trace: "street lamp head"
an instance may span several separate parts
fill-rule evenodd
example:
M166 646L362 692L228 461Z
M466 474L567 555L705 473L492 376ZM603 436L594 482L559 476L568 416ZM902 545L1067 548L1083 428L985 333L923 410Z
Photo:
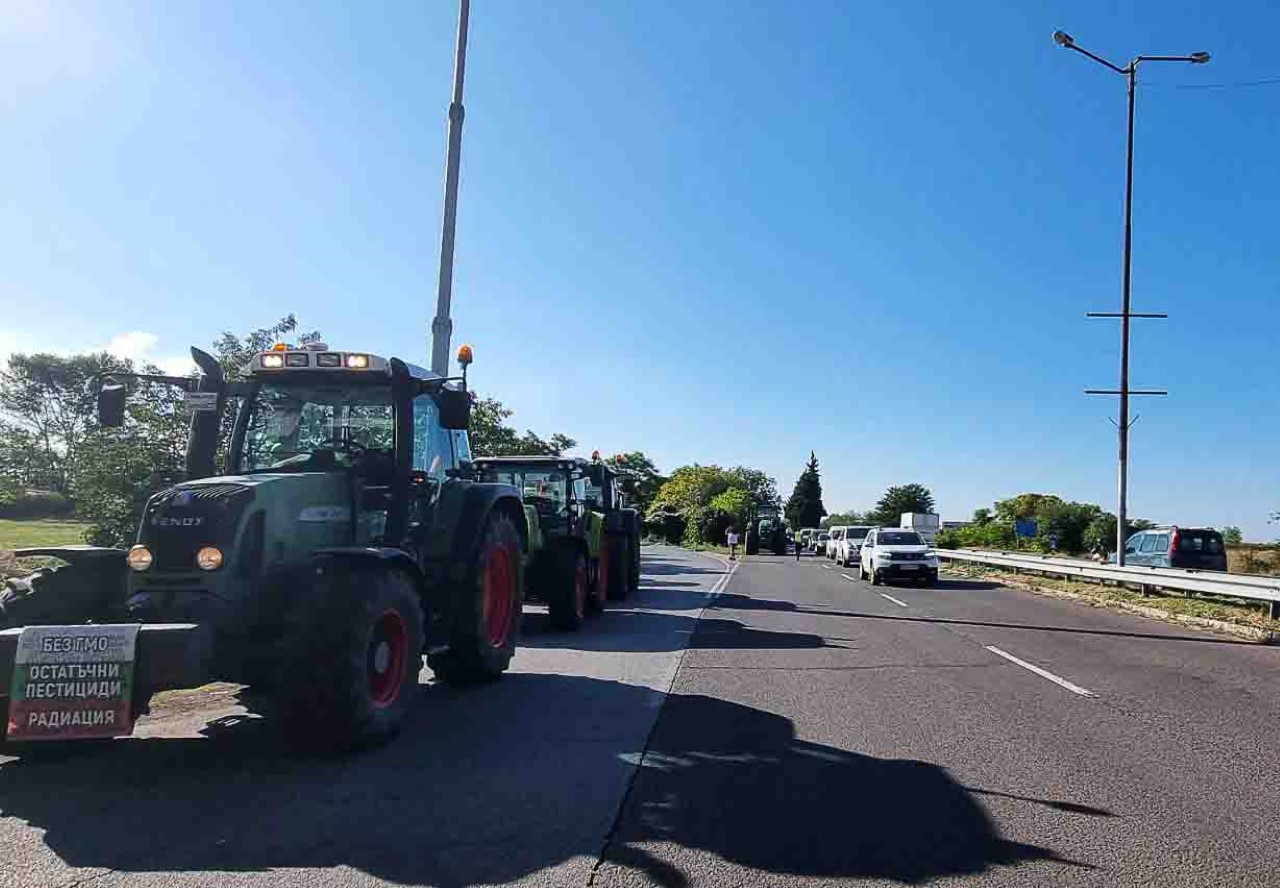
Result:
M1192 63L1201 64L1207 63L1210 59L1210 53L1201 51L1193 53L1188 57Z
M1055 30L1052 36L1055 43L1064 48L1073 48L1075 40L1070 35L1063 31L1059 30Z

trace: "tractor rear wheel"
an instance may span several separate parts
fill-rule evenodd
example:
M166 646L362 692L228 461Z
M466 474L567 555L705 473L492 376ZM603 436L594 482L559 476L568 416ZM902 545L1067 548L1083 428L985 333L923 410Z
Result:
M618 601L627 599L631 586L631 556L628 536L613 534L606 538L603 544L609 548L609 567L607 591L607 600Z
M488 516L481 541L473 556L466 580L454 605L460 610L454 617L447 651L428 656L428 665L439 680L452 685L470 684L494 679L507 669L517 644L521 621L523 570L520 537L511 519L501 512L493 512Z
M566 547L557 553L553 583L547 598L551 625L556 629L569 631L579 629L587 614L589 593L586 557L578 550Z
M630 557L629 588L629 593L634 593L638 591L640 585L641 573L641 553L639 537L633 535L628 538Z
M296 746L344 750L373 746L388 740L398 732L416 694L424 641L422 608L415 583L402 571L376 564L334 562L319 568L317 586L300 596L287 617L285 651L275 685L285 732Z

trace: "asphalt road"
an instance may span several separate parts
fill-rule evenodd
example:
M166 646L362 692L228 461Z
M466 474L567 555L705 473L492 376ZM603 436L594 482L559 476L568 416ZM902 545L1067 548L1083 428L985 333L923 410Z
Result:
M725 573L722 562L679 550L644 550L642 588L633 600L612 606L581 633L553 633L543 608L526 606L523 642L509 673L492 685L456 691L422 679L420 704L402 736L384 748L347 760L298 760L287 757L271 721L247 714L231 687L165 696L138 726L138 738L101 744L63 763L0 759L0 886L374 885L405 884L460 886L480 884L585 885L598 860L700 613Z
M132 740L106 744L65 763L0 762L0 885L262 885L483 884L715 886L857 884L1179 886L1280 884L1279 767L1280 651L978 582L950 581L935 589L868 586L818 557L747 559L728 580L717 560L673 549L646 549L642 594L578 634L552 633L539 610L530 608L515 671L494 685L457 692L424 682L415 719L396 743L352 760L300 761L284 756L270 721L246 715L230 690L168 697Z
M804 885L861 880L858 884L1177 886L1280 885L1280 733L1280 651L984 583L952 580L937 588L873 587L817 556L800 562L778 558L747 560L701 623L662 713L628 804L595 880L595 885Z

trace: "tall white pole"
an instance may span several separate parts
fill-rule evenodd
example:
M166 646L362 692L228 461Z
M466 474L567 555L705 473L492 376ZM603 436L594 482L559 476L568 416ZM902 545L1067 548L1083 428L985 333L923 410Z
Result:
M469 0L460 0L452 97L449 109L448 122L444 209L442 228L436 316L432 324L432 349L431 370L441 376L449 376L449 352L452 324L450 315L462 128L464 116L463 93L469 14Z

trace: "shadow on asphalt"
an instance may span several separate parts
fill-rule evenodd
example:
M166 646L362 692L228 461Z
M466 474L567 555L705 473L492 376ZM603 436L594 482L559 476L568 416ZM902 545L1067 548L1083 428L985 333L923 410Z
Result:
M525 613L521 647L537 649L564 649L585 651L654 652L694 649L810 649L838 647L815 634L750 628L735 620L691 616L635 609L610 611L574 632L557 632L552 629L546 613Z
M0 765L0 810L43 832L43 843L70 867L106 867L121 872L267 872L274 868L350 867L391 882L455 887L514 881L575 857L596 860L636 761L635 737L644 735L660 693L612 681L545 674L509 674L493 685L458 692L435 684L421 686L421 702L401 736L385 747L346 759L290 759L270 719L229 718L207 726L204 739L118 740L62 764L16 761ZM672 842L767 872L834 876L880 876L911 882L1056 856L1046 849L1002 840L974 796L939 767L918 761L883 760L796 739L790 720L746 706L701 696L669 696L607 857L644 872L666 888L685 886L685 874L643 847L648 841Z
M886 878L913 883L1033 860L1061 860L1048 849L1001 839L980 804L942 768L921 761L880 759L797 739L789 719L739 704L703 696L677 695L668 697L616 837L606 849L606 860L642 871L663 888L683 888L689 881L674 859L655 860L649 844L663 842L706 851L721 859L763 872L824 878Z
M1242 646L1256 648L1261 647L1257 642L1217 638L1208 636L1170 635L1114 630L1028 624L932 617L892 616L870 613L817 608L798 608L796 613L885 621L969 626L1097 636L1108 636L1160 641Z

